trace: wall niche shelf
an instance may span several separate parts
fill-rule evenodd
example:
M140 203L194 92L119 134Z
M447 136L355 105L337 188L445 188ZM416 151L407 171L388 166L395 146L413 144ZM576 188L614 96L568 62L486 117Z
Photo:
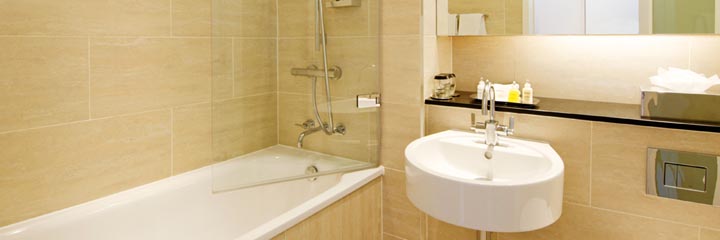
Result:
M498 104L495 111L545 116L611 123L626 124L651 127L655 127L686 130L720 133L720 125L708 123L681 122L642 118L640 116L640 105L598 102L550 98L541 98L537 108L525 108L506 106ZM481 109L480 102L469 97L474 92L465 92L459 91L460 96L449 100L438 100L430 98L425 100L425 104L476 109Z

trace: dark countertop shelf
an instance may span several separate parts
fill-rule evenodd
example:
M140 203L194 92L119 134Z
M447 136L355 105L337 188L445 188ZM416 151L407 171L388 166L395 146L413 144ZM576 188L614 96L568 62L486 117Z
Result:
M537 98L541 101L537 104L537 108L527 108L507 106L499 103L496 107L496 111L566 118L592 121L635 125L666 128L720 133L720 125L704 123L697 123L669 121L641 118L640 115L640 105L598 102L549 98ZM448 100L437 100L429 98L425 100L425 104L477 109L481 109L480 102L469 97L473 92L458 92L461 96Z

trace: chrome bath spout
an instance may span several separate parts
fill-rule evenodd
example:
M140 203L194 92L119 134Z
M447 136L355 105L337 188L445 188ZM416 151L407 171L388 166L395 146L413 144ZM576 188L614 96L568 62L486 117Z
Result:
M299 148L303 148L303 141L306 136L324 129L324 127L319 126L317 127L310 128L306 130L299 134L297 142L297 147Z

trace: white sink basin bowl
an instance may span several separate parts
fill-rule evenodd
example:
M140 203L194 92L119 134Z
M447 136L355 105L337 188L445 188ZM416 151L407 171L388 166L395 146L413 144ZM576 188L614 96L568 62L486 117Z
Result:
M550 145L546 143L502 137L498 138L500 145L494 147L492 160L485 159L484 154L487 147L484 143L484 135L460 131L450 130L420 138L408 145L405 151L406 159L407 194L412 203L421 210L440 220L463 227L480 230L496 232L522 232L536 230L550 225L560 217L562 210L563 182L564 164L559 156ZM488 180L490 168L492 171L492 180Z

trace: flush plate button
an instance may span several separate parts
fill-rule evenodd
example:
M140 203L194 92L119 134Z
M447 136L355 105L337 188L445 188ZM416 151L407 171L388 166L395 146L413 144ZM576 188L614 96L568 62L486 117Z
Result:
M720 157L711 155L662 149L648 148L647 163L647 180L646 191L648 194L668 198L712 205L720 206L720 195L716 196L715 192L719 192L717 183L718 177L718 166L720 163Z
M707 169L704 167L683 165L675 163L664 163L664 185L665 187L682 189L687 190L701 192L706 192L706 183Z

